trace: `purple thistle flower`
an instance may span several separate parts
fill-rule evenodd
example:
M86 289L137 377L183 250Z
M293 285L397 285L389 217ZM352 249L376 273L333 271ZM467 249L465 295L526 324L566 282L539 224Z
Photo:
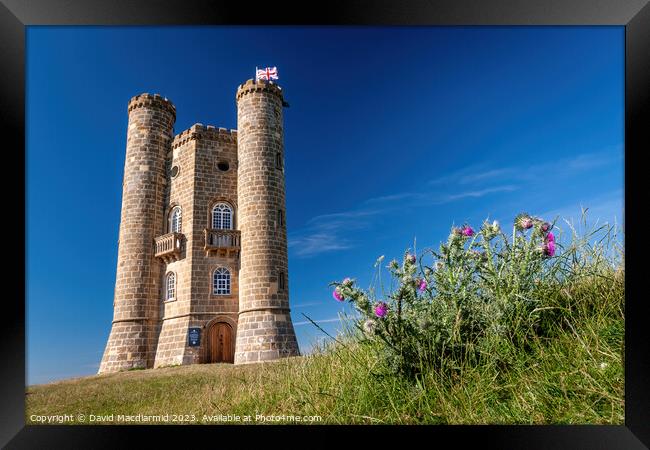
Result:
M427 282L425 279L421 279L423 280L420 280L418 288L420 292L422 292L426 290L427 286Z
M547 222L543 222L540 227L543 232L547 232L551 229L551 225Z
M340 302L344 301L344 297L343 296L339 291L337 287L333 292L333 298Z
M543 255L547 257L551 257L555 255L555 249L556 251L555 242L553 241L549 241L539 247L539 249L542 253Z
M547 242L555 242L555 238L553 233L551 232L549 232L546 236L545 238Z
M544 248L545 250L545 255L550 257L554 256L555 252L555 243L554 241L551 241L547 242Z
M529 229L534 226L535 223L533 219L529 214L525 213L520 213L515 219L515 224L517 228L521 230L525 230Z
M473 236L475 233L473 229L468 225L464 225L461 230L462 235L468 237Z
M388 309L388 305L384 302L379 302L381 303L376 304L374 308L374 312L376 316L382 318L386 316L387 314Z

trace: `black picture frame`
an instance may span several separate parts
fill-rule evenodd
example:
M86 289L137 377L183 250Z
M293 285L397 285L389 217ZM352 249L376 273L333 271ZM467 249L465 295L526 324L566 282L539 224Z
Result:
M642 217L648 190L645 182L643 158L650 149L648 112L650 103L650 8L647 0L436 0L407 2L390 0L341 0L316 3L231 1L97 0L0 0L0 110L4 141L4 157L13 159L4 176L12 181L5 188L5 210L25 218L25 194L17 195L16 183L25 185L25 27L32 25L386 25L394 26L459 25L616 25L625 27L625 188L626 305L625 354L625 426L550 425L546 426L445 426L403 427L399 430L389 426L357 427L339 427L333 437L338 440L345 439L348 431L382 437L399 432L431 435L419 437L432 445L462 445L470 442L484 447L537 449L578 448L592 449L643 448L650 445L650 400L646 383L650 381L650 327L645 324L648 309L640 278L646 253L642 247L644 221ZM25 426L25 267L16 263L25 252L25 229L13 226L10 233L5 232L5 258L10 258L20 285L6 275L1 332L2 336L0 446L8 448L94 448L132 445L137 435L150 442L180 434L187 444L221 436L229 430L249 440L256 435L288 430L290 434L306 427L213 427ZM323 425L306 429L323 431ZM209 436L195 437L195 433Z

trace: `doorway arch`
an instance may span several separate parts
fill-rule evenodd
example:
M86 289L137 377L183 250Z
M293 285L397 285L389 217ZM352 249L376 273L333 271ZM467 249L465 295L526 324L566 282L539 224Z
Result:
M235 331L233 326L227 321L222 319L220 320L213 320L206 325L206 342L205 363L234 363L235 341Z

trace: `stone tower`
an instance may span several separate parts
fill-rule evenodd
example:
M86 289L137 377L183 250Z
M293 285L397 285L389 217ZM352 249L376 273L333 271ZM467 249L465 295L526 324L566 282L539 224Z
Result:
M248 363L298 355L298 347L289 311L287 240L285 216L284 138L283 133L283 94L279 86L266 82L249 80L240 86L236 94L238 117L238 182L239 218L242 243L239 285L239 320L234 363Z
M172 103L159 95L142 94L131 99L128 105L129 113L120 228L118 246L118 258L114 302L114 317L109 338L100 366L99 373L151 367L155 353L158 316L158 292L160 284L160 265L154 258L153 239L162 233L163 224L165 161L172 137L176 113Z
M239 86L236 95L239 131L196 124L173 136L176 109L169 100L158 95L142 94L130 100L114 309L114 319L99 373L184 364L224 362L237 364L268 360L300 354L289 312L283 130L283 93L278 85L250 80Z

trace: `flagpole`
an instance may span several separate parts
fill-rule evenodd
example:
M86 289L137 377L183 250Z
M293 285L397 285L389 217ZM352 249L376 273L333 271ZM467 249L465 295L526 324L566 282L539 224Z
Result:
M258 69L256 65L255 72L255 79L254 77L255 83L257 83L257 71Z

